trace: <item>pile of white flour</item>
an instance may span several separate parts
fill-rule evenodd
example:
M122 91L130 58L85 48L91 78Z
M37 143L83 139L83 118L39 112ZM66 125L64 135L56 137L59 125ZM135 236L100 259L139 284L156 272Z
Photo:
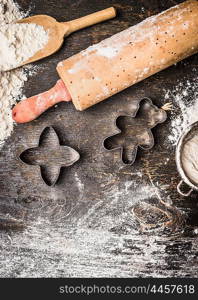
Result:
M24 97L22 93L22 89L27 78L27 72L25 68L20 68L15 70L4 72L0 72L0 147L2 146L5 140L11 133L13 129L13 124L11 108L16 102ZM0 30L9 26L9 28L13 28L13 25L6 25L12 23L24 17L24 15L19 9L17 5L11 0L0 0ZM10 57L10 62L13 63L13 56L17 57L17 63L20 62L21 56L22 59L27 58L27 51L26 46L30 47L29 51L30 57L33 50L39 49L41 45L46 43L46 34L47 33L43 34L43 30L37 29L36 33L37 37L28 42L27 41L27 37L22 38L23 29L17 33L17 37L21 37L21 41L24 41L26 45L20 53L20 48L14 53L13 51ZM5 45L5 43L2 48L2 40L0 37L1 43L1 52ZM12 35L12 30L10 29L8 33ZM7 44L9 52L10 51L9 44ZM29 30L32 32L32 25ZM21 44L20 43L17 38L17 43ZM0 66L2 63L2 57L1 60ZM29 37L29 31L28 32Z
M0 71L6 71L15 68L19 66L26 61L47 44L48 40L48 34L43 27L35 24L7 24L0 27L0 39L1 43L0 52Z

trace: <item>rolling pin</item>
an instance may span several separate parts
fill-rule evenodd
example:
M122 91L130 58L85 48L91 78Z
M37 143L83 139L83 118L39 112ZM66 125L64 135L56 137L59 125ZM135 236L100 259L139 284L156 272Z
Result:
M155 16L150 17L142 22L108 38L97 44L92 46L81 52L59 63L57 69L60 79L56 86L49 91L39 95L23 100L14 107L13 112L13 118L16 122L21 123L28 122L36 118L43 112L50 107L55 104L62 101L72 101L76 109L81 111L88 108L97 103L102 101L132 85L176 63L185 58L198 52L198 1L194 0L190 0L169 9Z

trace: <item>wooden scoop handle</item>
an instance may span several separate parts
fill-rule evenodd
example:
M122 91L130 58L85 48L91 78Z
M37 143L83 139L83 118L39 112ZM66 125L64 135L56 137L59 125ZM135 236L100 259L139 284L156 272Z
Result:
M49 108L58 103L64 101L70 101L71 97L63 81L62 80L58 80L55 86L48 91L45 92L27 99L23 100L20 102L13 108L12 113L13 120L17 122L18 123L24 123L29 122L35 119L45 111Z
M110 19L115 17L116 15L116 11L114 7L111 7L100 11L78 19L63 23L61 24L65 24L67 27L68 32L65 34L67 35L71 33L86 27L102 22ZM69 29L68 31L68 27L69 25Z

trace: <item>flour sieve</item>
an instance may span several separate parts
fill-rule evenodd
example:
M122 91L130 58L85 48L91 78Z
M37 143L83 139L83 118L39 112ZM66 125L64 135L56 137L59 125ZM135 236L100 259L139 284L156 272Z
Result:
M197 147L193 149L188 147L190 142L194 139L196 138L198 141L198 122L195 122L187 128L180 138L177 145L176 150L176 162L178 171L182 179L177 186L177 190L179 194L186 197L191 195L190 194L194 191L192 190L198 191L198 176L197 177L197 181L194 180L196 180L194 174L193 175L193 170L197 170L196 171L198 175L198 169L196 167L196 157L198 158L198 144ZM186 184L189 188L190 186L190 190L187 192L182 191L181 188L183 184ZM189 158L189 166L192 166L192 172L189 171L190 167L188 169L185 164L186 156L188 160ZM191 149L195 152L194 153L194 156L191 155L192 153ZM191 146L196 145L191 143ZM196 151L197 151L197 155L196 156ZM186 150L188 150L187 154Z

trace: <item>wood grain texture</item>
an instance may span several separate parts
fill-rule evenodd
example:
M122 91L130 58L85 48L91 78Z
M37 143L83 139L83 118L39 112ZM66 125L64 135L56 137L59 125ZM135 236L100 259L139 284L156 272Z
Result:
M174 149L165 143L169 130L170 120L154 128L155 147L148 151L139 150L135 165L123 167L119 159L119 152L109 153L102 148L103 139L111 134L114 113L127 107L128 103L138 98L151 97L158 107L165 103L164 90L173 88L179 81L192 80L197 74L192 70L197 67L197 54L182 62L114 96L110 99L83 112L76 111L71 103L64 103L52 108L35 121L28 124L18 125L0 153L0 240L0 277L105 277L132 277L136 276L147 277L197 277L198 237L195 229L198 225L198 200L196 192L190 198L183 198L176 193L176 186L180 179L175 166ZM147 17L183 1L143 0L139 1L117 0L72 0L46 1L34 0L31 14L45 14L50 15L60 21L70 20L114 5L119 10L117 18L73 34L67 38L61 50L54 55L38 63L41 68L36 75L26 83L25 92L28 97L48 89L57 81L58 75L55 67L58 62L115 33L137 23ZM36 147L42 130L51 124L59 134L61 144L72 147L80 153L82 159L73 166L63 169L58 184L53 188L46 186L41 180L39 170L33 166L25 165L17 158L26 149ZM151 230L141 226L132 212L135 203L145 203L156 207L166 212L163 218L171 221L165 230L155 225ZM18 0L19 5L27 11L29 0ZM20 225L23 220L25 228ZM147 223L151 222L148 216Z

